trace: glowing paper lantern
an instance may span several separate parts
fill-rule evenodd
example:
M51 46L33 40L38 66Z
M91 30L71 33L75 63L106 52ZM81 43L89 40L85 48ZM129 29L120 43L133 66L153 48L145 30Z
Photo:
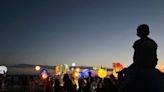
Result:
M86 77L85 78L89 76L89 74L88 73L92 71L88 69L84 69L82 72L82 76Z
M79 72L74 72L73 75L74 78L79 78L80 75Z
M107 75L107 71L103 69L99 69L98 74L99 77L101 78L105 78Z
M118 74L115 69L114 71L113 69L113 74L115 78L118 78Z
M72 62L74 63L70 64L74 67L76 66L76 63Z
M84 77L85 78L89 77L88 72L81 72L80 71L79 76L80 79ZM91 73L91 77L95 78L96 77L96 73L95 75L92 71Z
M42 78L45 79L49 78L48 77L48 74L42 74Z
M85 69L81 72L86 73L91 72L91 70L89 69Z
M44 69L40 72L40 74L43 79L47 79L48 77L48 71Z
M41 75L44 74L48 74L48 71L44 69L41 71Z
M124 68L122 64L118 63L113 63L113 74L115 78L118 78L118 72L119 72Z
M68 64L64 64L65 67L65 71L69 71L70 70L70 66Z
M39 66L35 66L35 70L38 71L42 68Z
M61 74L60 70L60 66L58 64L55 68L55 73L56 75L60 75Z
M55 69L55 74L57 75L61 75L61 74L66 72L65 69L65 65L63 64L59 65L57 65Z
M113 67L115 71L116 70L118 73L120 71L124 68L122 64L118 63L113 63Z
M69 72L69 65L65 64L63 64L64 68L63 73L66 74L67 72L68 70Z
M76 72L80 72L80 68L76 68L75 70Z
M0 66L0 74L3 74L7 73L7 67L5 66Z
M60 72L62 73L65 69L65 65L63 64L61 64L60 67Z

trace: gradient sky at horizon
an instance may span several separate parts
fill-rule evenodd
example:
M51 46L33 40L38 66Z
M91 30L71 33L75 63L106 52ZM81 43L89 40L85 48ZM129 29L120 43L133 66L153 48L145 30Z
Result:
M119 62L126 66L132 63L133 50L132 46L135 40L137 40L136 31L137 26L143 23L149 24L151 33L150 37L156 41L158 45L158 52L159 64L164 66L164 41L163 43L164 38L163 34L164 34L164 17L164 1L162 0L121 0L71 0L21 0L2 0L0 3L0 12L1 10L0 19L0 64L10 65L17 64L44 64L48 65L65 64L65 63L70 64L75 61L79 65L95 65L112 66L112 62Z

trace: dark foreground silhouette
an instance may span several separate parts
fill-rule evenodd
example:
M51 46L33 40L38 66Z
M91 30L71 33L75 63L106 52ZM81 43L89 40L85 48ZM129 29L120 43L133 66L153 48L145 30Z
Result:
M154 41L150 38L148 36L150 32L149 33L149 29L148 25L144 24L140 25L139 25L137 29L137 36L141 37L140 38L139 40L135 41L134 45L133 46L134 49L133 64L121 71L119 75L120 86L119 91L122 92L164 92L164 78L161 72L157 69L155 69L155 68L157 64L158 59L157 58L157 45L155 41Z

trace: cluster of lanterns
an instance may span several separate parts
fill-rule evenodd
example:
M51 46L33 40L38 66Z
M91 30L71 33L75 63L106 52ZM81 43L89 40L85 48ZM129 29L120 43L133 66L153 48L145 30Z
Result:
M84 77L85 78L89 77L89 73L91 73L91 76L94 77L97 75L101 78L105 78L106 77L108 73L107 70L103 69L102 68L98 69L97 74L96 73L91 71L90 69L84 69L84 70L80 72L79 69L80 68L76 68L73 74L73 77L76 78L80 78Z
M36 67L35 65L35 69L37 72L41 72L39 74L42 79L47 79L48 77L48 71L46 69L42 69L41 71L41 67L37 65Z
M100 78L104 78L107 77L108 73L109 74L107 70L108 69L103 69L102 67L98 68L99 67L93 67L93 70L87 69L82 70L78 67L74 67L77 65L75 63L71 63L73 64L71 65L73 69L74 70L70 71L70 66L66 64L57 65L55 68L55 75L61 75L67 73L68 71L72 72L72 76L76 79L82 78L83 77L87 78L89 76L89 72L90 72L92 77L95 77L96 75L100 77ZM118 75L118 72L122 70L123 69L123 65L119 63L113 63L113 73L112 73L117 79ZM46 69L42 69L42 71L40 66L35 66L35 69L36 71L40 71L40 75L43 79L47 79L48 77L48 71Z
M64 73L64 74L68 72L66 71L69 71L70 66L67 64L60 64L62 65L57 65L55 68L55 75L60 75Z

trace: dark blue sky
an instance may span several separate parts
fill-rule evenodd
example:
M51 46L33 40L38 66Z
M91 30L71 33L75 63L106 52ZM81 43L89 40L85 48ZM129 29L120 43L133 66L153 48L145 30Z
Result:
M136 35L136 29L139 24L145 23L149 25L151 32L150 37L154 39L159 45L158 52L159 64L164 65L164 57L161 56L164 55L164 38L163 34L164 24L164 1L162 0L121 0L70 0L21 0L2 0L0 3L0 43L0 64L17 64L21 63L40 64L54 65L58 64L75 62L79 65L98 65L111 66L113 62L118 61L127 66L132 63L133 50L132 46L134 41L138 39Z

